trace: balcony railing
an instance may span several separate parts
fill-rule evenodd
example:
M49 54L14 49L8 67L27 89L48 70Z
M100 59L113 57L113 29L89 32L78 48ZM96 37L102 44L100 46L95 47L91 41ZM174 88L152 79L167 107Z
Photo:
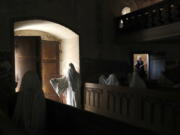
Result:
M125 15L121 16L117 18L117 25L118 31L124 32L129 31L135 31L150 28L164 25L179 21L180 21L180 0L165 0L163 1L158 3L154 5L141 9Z
M163 91L159 89L149 89L131 88L119 86L108 86L92 83L85 83L84 96L85 110L118 120L128 123L132 125L153 131L162 135L180 135L180 94L179 89L168 88Z

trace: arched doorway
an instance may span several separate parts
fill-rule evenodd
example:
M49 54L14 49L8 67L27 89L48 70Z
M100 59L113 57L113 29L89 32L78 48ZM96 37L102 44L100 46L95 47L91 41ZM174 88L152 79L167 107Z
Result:
M15 48L15 74L16 80L19 84L18 83L17 91L23 75L29 68L33 68L39 73L42 80L42 87L46 97L53 100L58 100L57 96L53 91L49 89L52 89L48 80L52 77L62 76L66 74L69 63L73 63L78 72L80 71L79 60L79 36L71 30L59 24L45 20L27 20L25 21L19 21L14 23ZM27 56L23 56L23 61L22 58L22 54ZM16 48L18 43L18 49ZM35 64L35 67L31 66ZM33 60L36 59L36 62ZM20 58L21 60L17 60ZM24 61L24 63L21 62Z

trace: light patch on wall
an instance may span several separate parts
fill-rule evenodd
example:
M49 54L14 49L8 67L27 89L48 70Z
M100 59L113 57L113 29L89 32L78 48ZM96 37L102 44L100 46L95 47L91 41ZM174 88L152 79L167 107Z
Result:
M60 69L63 75L65 75L66 74L69 67L69 63L73 63L75 67L75 68L79 73L80 69L80 68L78 64L79 63L79 59L76 58L79 57L79 45L78 47L79 41L79 39L75 38L71 38L73 39L63 40L62 39L61 46L62 50L63 50L60 57L61 60ZM78 53L74 53L74 52L78 52Z
M58 38L63 39L67 39L71 38L78 37L78 35L69 29L59 24L53 22L42 20L26 20L28 21L24 21L16 22L14 25L15 31L22 30L37 30L46 32L51 34Z
M131 12L131 8L129 7L124 7L121 12L122 16L123 15L127 14Z
M41 40L54 41L62 42L60 41L62 40L58 39L52 35L48 33L42 31L32 30L17 30L19 31L15 31L14 35L15 33L15 36L40 36L41 38Z

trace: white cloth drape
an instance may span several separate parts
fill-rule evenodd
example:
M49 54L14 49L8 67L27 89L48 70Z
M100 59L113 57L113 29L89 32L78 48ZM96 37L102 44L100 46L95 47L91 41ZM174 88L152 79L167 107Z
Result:
M52 78L50 81L50 83L54 89L57 95L60 97L60 95L66 91L68 87L68 81L66 77L61 77L63 78Z
M102 74L99 78L99 84L107 85L114 86L119 86L119 82L117 78L114 74L110 74L108 78L106 79L107 78L103 75Z
M67 74L64 77L60 78L52 78L50 81L51 84L54 89L58 95L59 97L62 92L66 97L66 101L67 105L69 105L75 107L81 108L81 98L80 93L81 95L80 88L80 76L79 74L75 69L74 65L71 63L70 62L69 67Z
M44 134L46 119L46 105L44 96L43 92L41 88L41 84L39 79L36 73L29 71L23 76L20 88L20 91L18 95L16 105L14 114L13 118L17 126L24 128L30 135L42 135Z
M131 88L146 88L146 85L143 79L141 79L141 78L138 74L137 72L133 72L131 80L129 86Z
M107 86L108 85L115 86L119 86L119 82L117 78L114 74L110 74L106 81Z
M106 75L102 75L100 76L98 82L99 80L99 84L101 84L105 85L106 83L106 79L108 79L104 76Z

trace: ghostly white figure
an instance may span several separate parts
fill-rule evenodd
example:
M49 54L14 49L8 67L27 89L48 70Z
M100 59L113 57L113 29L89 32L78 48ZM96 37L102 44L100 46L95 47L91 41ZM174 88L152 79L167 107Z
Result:
M106 85L117 86L119 86L119 82L117 78L114 74L110 74L106 81Z
M101 84L105 85L106 83L106 79L105 75L101 75L99 78L99 84Z
M158 80L158 84L162 87L173 87L174 83L170 80L163 74L161 74Z
M67 104L72 106L80 108L81 106L80 86L80 76L79 74L75 69L74 65L71 62L69 65L69 69L67 74L68 86L66 93L66 98Z
M145 82L144 82L136 71L134 71L132 75L132 76L129 86L131 88L146 88L146 86Z
M39 79L36 73L32 72L33 71L30 71L26 72L22 79L21 85L20 87L20 91L18 95L15 109L13 118L15 122L17 125L18 126L25 129L30 135L42 135L44 134L46 119L46 105L44 96L43 92L41 88L41 84Z
M57 95L60 97L60 95L66 91L68 87L68 81L66 77L61 77L63 78L52 78L50 81L50 83L54 89Z

